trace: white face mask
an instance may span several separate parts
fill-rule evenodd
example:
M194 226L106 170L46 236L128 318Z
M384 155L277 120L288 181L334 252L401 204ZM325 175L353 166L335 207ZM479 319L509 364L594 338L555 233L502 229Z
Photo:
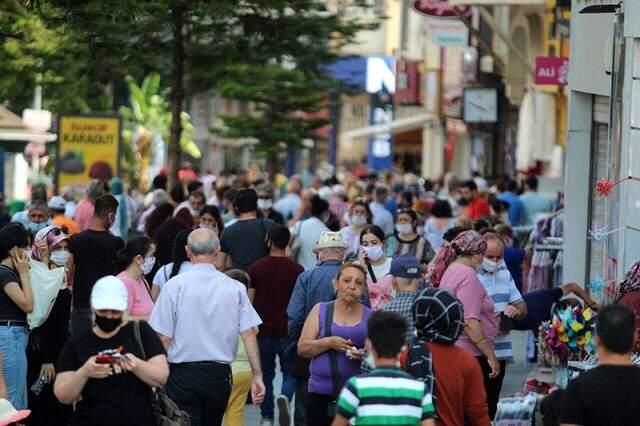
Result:
M491 260L485 257L482 264L482 268L487 272L491 274L495 273L497 271L498 267L498 263Z
M144 261L141 267L142 273L145 275L149 274L153 268L154 264L155 265L156 258L152 256L144 258Z
M257 204L259 209L263 210L267 210L272 208L273 204L273 201L270 199L258 199L258 203Z
M401 224L397 223L399 224L395 224L395 228L398 233L401 234L409 234L413 232L413 228L411 224Z
M200 224L199 227L200 228L204 229L213 230L215 229L213 225L211 224Z
M381 246L375 246L371 247L362 247L365 252L369 258L370 260L375 261L379 260L384 254L383 247Z
M65 266L70 256L69 252L65 250L59 250L52 252L50 256L50 261L56 265L59 266Z
M353 215L355 216L351 216L350 219L351 224L355 225L356 226L361 226L366 224L367 223L367 219L366 216L359 216Z

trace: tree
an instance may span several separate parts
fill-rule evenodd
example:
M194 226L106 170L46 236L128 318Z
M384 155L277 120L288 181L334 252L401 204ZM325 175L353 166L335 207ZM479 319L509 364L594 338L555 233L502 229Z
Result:
M127 82L130 94L129 101L130 106L122 106L119 111L124 120L123 133L123 150L128 176L131 184L146 191L149 187L148 170L150 161L153 154L153 141L160 137L164 142L168 141L172 119L172 115L166 98L167 90L161 87L161 79L159 74L153 73L143 79L142 85L138 85L133 77L129 76L125 78ZM192 140L193 128L189 115L185 112L181 112L181 129L180 149L194 158L200 158L201 154L197 144Z
M34 90L38 83L43 88L43 107L55 113L74 112L84 112L108 109L108 99L105 95L105 86L90 77L87 59L88 51L65 22L59 20L61 10L50 3L44 3L35 8L15 0L0 1L0 76L0 100L8 102L9 109L19 112L32 105Z
M270 0L269 2L257 1L244 1L237 11L232 22L237 31L228 39L229 51L233 56L232 63L227 66L218 87L223 96L242 101L254 106L253 111L237 116L223 117L225 128L220 130L226 137L251 138L258 140L257 151L268 156L272 173L278 169L277 155L287 147L300 147L304 139L309 137L312 131L328 123L326 119L308 118L310 113L314 113L327 106L329 90L337 84L324 70L324 66L337 59L341 47L353 42L358 32L377 28L378 22L365 22L343 16L341 6L331 11L326 6L327 2L318 0Z

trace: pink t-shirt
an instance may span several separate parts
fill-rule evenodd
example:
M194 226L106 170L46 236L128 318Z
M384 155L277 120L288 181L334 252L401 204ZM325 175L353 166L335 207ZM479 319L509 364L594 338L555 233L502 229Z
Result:
M493 301L489 296L481 282L478 279L475 270L470 267L463 265L456 265L448 267L441 280L440 287L451 291L460 301L463 305L464 309L464 319L475 319L480 321L485 336L489 344L493 348L498 329L497 327ZM471 352L475 355L482 355L476 345L472 343L467 334L463 332L455 344Z
M116 276L126 285L128 293L128 311L131 316L144 317L150 316L154 306L154 303L151 297L146 283L143 278L136 280L129 275L125 270Z

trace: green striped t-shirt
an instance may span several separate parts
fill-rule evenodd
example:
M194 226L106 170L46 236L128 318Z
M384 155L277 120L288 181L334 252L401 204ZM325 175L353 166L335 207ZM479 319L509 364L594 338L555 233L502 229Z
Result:
M370 373L349 379L340 394L337 406L337 413L347 419L355 419L355 425L420 425L421 421L435 417L435 411L431 394L426 391L424 383L414 379L408 374L400 369L388 368L377 368Z

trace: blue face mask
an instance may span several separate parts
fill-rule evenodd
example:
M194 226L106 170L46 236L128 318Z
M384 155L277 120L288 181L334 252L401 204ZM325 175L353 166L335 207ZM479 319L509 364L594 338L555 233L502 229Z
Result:
M30 231L34 233L36 233L47 226L48 226L46 222L40 223L36 223L29 221L26 226L26 228Z

